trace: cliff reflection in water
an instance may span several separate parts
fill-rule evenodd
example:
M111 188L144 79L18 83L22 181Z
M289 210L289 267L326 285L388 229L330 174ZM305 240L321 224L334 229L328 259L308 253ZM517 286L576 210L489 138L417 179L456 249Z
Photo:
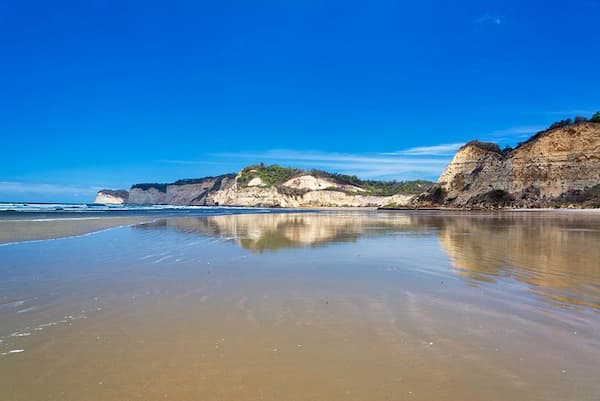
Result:
M276 251L285 248L290 248L325 245L330 243L351 242L368 233L388 233L398 231L414 231L424 229L409 216L388 216L384 215L356 213L275 213L273 214L258 214L215 216L195 218L166 219L147 224L136 226L141 228L156 227L167 227L179 232L196 233L213 237L234 239L241 247L255 252Z
M441 213L295 213L239 215L168 219L138 226L138 228L166 228L187 233L196 233L212 237L231 239L244 248L256 252L275 251L285 248L305 247L356 241L361 237L388 236L387 241L396 241L389 234L399 233L437 237L443 250L447 253L454 272L474 285L497 282L503 279L515 279L528 285L531 290L561 304L589 306L600 309L600 215L587 215L575 213L520 213L489 214ZM423 264L428 264L427 255L423 254ZM398 252L402 252L402 244L398 243Z
M513 278L529 285L532 290L562 304L578 304L600 308L600 221L598 215L586 215L552 214L544 213L525 213L503 214L493 216L477 216L458 218L440 217L438 237L458 274L469 279L474 283L483 281L494 282L502 278Z

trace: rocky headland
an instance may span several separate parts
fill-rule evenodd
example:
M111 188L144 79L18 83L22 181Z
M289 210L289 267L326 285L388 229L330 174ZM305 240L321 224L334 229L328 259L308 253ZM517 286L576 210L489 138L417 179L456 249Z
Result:
M102 204L127 204L129 201L129 192L126 190L119 190L101 189L97 194L95 199L95 203Z
M133 185L129 191L121 190L117 191L103 190L98 192L95 202L110 204L158 204L181 205L218 206L272 207L304 208L315 207L380 207L388 205L399 205L408 206L415 197L429 188L434 183L427 181L404 181L406 182L361 180L356 177L313 170L306 170L282 167L277 165L267 166L260 164L244 168L237 174L226 174L221 176L182 180L167 184L146 183Z
M540 132L514 148L500 149L497 144L475 141L469 142L459 149L434 186L414 200L413 207L484 208L600 207L600 121L580 121L573 123L569 121L561 122L547 130Z

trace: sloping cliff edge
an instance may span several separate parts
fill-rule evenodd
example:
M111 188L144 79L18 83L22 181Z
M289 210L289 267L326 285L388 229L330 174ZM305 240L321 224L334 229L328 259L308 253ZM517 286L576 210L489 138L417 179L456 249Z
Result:
M513 149L509 148L502 150L495 144L476 141L469 142L459 149L434 186L413 200L412 204L416 207L472 208L494 209L499 208L532 208L555 207L578 208L600 208L600 122L582 121L574 123L565 123L537 134Z

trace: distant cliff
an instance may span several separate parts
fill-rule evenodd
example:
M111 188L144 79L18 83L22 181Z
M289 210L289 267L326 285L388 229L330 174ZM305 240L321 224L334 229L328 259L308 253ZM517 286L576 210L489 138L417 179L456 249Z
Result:
M556 123L553 127L534 136L514 149L501 150L496 144L472 141L460 148L435 185L416 199L413 205L419 207L434 206L468 208L526 207L600 207L600 122L578 120L575 124L569 121Z
M129 192L129 203L134 204L158 204L181 205L203 205L207 204L207 198L211 192L218 191L230 187L235 179L235 174L226 174L220 176L195 179L181 180L168 184L136 184L132 186Z
M129 192L125 190L117 190L103 189L98 192L95 199L95 203L104 204L124 204L128 203L129 199Z
M270 207L378 207L386 205L408 205L415 196L429 188L433 183L426 181L408 181L404 182L361 180L354 176L334 174L316 170L306 170L282 167L277 165L267 166L260 164L244 168L237 174L227 174L219 176L177 181L169 184L154 184L150 183L133 185L127 195L127 201L123 202L124 197L108 197L109 190L98 191L96 203L157 204L184 205Z

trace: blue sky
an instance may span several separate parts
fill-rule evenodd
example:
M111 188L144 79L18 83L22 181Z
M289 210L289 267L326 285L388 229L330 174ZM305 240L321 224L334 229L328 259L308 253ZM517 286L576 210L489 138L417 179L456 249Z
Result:
M360 1L180 1L158 2L147 1L21 1L0 3L0 201L90 201L98 187L125 188L136 182L160 182L236 171L245 165L258 162L320 168L372 178L397 179L436 179L458 145L475 138L512 145L554 121L577 115L589 116L600 107L600 41L600 0L544 1Z

